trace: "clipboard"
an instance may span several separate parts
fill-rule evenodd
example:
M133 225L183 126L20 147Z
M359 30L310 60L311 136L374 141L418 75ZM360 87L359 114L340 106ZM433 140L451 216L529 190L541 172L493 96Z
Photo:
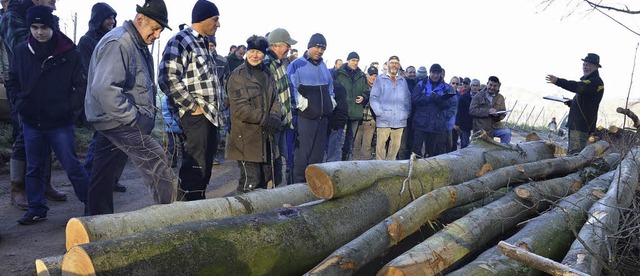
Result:
M562 96L563 97L555 96L544 96L543 99L554 101L565 103L570 101L573 99L569 98L566 98Z
M510 110L504 110L502 111L495 111L497 112L490 114L493 115L503 115L508 113L512 111Z

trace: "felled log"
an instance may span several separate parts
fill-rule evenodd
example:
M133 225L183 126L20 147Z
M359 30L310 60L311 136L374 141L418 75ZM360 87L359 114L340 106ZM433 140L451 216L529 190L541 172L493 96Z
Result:
M623 114L630 118L633 122L633 127L638 128L640 127L640 121L638 117L634 112L629 109L621 108L623 107L618 107L616 110L617 113Z
M484 246L489 242L505 232L509 231L522 221L534 215L538 211L535 207L538 202L531 202L520 199L515 193L511 192L495 202L471 212L467 215L446 226L441 230L388 263L379 271L377 275L436 275L474 251ZM540 186L545 186L547 193L541 193L539 200L554 201L566 195L571 192L571 187L578 183L583 182L578 173L573 173L564 177L538 182L529 183L524 185L529 187Z
M573 171L589 163L592 158L601 154L609 147L607 142L599 142L585 148L581 154L576 156L553 159L549 159L497 169L479 177L458 185L442 187L418 198L399 211L365 232L356 239L341 247L326 258L307 274L312 275L350 275L360 268L406 237L417 231L422 225L434 219L442 212L453 207L464 205L480 199L505 186L509 183L525 181L531 178L538 178L563 172L565 173ZM467 164L457 164L458 168L469 168Z
M448 209L440 214L436 220L443 223L449 223L461 218L473 211L477 209L481 208L492 203L508 194L512 189L508 187L504 187L479 200L460 206L455 207ZM511 185L514 182L510 182Z
M609 250L607 250L609 238L617 231L621 214L621 210L628 209L632 202L635 192L638 187L638 163L635 158L640 159L640 148L634 148L623 161L620 167L620 170L616 170L614 178L609 189L605 195L593 205L589 211L589 217L587 221L580 231L578 237L571 246L562 263L588 274L595 275L600 275L604 264L611 261L611 256L608 256Z
M194 221L226 217L267 211L287 204L292 205L297 205L315 200L317 200L306 184L295 184L276 189L260 190L233 197L218 198L186 202L177 202L165 205L154 205L141 209L129 212L94 216L72 218L68 222L66 228L66 247L68 251L74 245L127 236L153 229L159 229L166 226Z
M63 255L58 255L60 256L55 256L38 259L35 262L37 276L62 275L61 264L63 259Z
M258 274L302 274L333 251L354 238L378 222L412 201L410 193L399 193L406 175L382 179L369 188L351 196L328 201L310 206L286 208L275 211L217 219L190 222L140 233L127 237L83 244L72 247L63 259L63 273L83 275L91 273L108 275L199 274L224 274L235 275ZM493 167L500 168L511 162L527 162L548 158L554 149L540 142L521 144L522 152L511 150L492 153L481 153L456 163L462 168L481 167L473 163L488 160ZM443 184L429 182L415 183L414 193L419 196L431 186ZM469 179L475 178L475 174L467 173Z
M447 185L458 184L473 176L481 176L495 164L504 164L498 167L519 163L523 163L515 160L532 153L536 156L535 160L554 157L544 147L553 147L553 145L543 146L544 142L532 142L515 145L500 144L483 140L476 140L469 147L454 152L425 159L392 161L364 161L332 162L309 165L306 169L306 178L310 188L317 197L324 199L339 198L355 193L370 186L378 180L389 177L400 176L409 177L410 166L412 182L433 183L431 187L426 187L425 193L437 188ZM534 153L533 145L541 151ZM469 164L469 167L462 167L461 164ZM485 164L485 171L481 170Z
M506 256L534 268L552 275L563 276L588 276L590 275L573 269L570 267L556 262L552 260L532 253L526 250L526 248L521 248L507 243L501 240L498 244L498 250Z
M557 259L562 257L573 240L574 236L572 231L581 226L586 219L586 210L598 199L593 195L594 191L607 189L613 178L613 170L591 181L576 193L560 200L556 207L531 220L519 231L505 241L519 247L526 247L529 252L552 259ZM495 246L481 254L474 260L463 267L449 274L452 275L505 275L526 274L531 268L507 257L500 253Z

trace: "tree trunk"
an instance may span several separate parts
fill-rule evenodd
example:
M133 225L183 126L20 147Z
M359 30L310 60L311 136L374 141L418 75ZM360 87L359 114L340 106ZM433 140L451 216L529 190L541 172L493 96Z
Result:
M563 199L551 210L531 220L518 232L506 240L507 243L522 247L526 247L529 251L538 255L553 259L562 258L574 238L573 231L585 222L587 209L597 200L592 191L599 190L606 190L610 184L613 177L613 170L591 181L576 193ZM530 268L501 254L494 246L463 267L451 273L450 275L507 275L526 274Z
M589 163L592 157L602 154L608 147L608 143L600 142L586 148L580 155L555 159L546 159L541 161L510 166L496 170L462 184L442 187L420 197L360 236L334 252L308 273L310 275L350 275L363 266L406 237L417 231L420 227L429 221L434 220L442 212L453 207L468 204L484 197L512 182L518 182L527 180L531 178L538 178L554 174L571 172ZM459 163L456 168L469 168L471 164L467 163Z
M63 255L55 256L38 259L35 261L36 271L38 276L60 275L62 274L61 265L63 259Z
M607 246L610 237L617 231L622 210L628 209L632 202L635 192L638 187L638 163L637 159L640 159L640 148L634 148L627 156L622 163L619 170L616 170L614 178L607 193L590 208L588 220L579 233L578 238L571 246L562 263L588 274L595 275L600 275L604 264L606 264L612 259L608 254Z
M547 258L537 255L527 251L526 248L521 248L507 243L501 240L498 244L498 250L506 256L512 259L525 264L531 267L542 271L552 275L561 276L589 276L589 275L573 269L572 268L556 262Z
M426 192L442 186L461 183L470 176L479 176L486 173L487 167L482 165L488 164L492 166L496 164L512 165L521 162L515 160L523 158L519 155L535 154L535 160L553 157L553 151L549 151L543 148L555 146L550 144L546 145L542 141L523 143L515 145L498 144L481 140L472 143L470 147L453 152L425 159L411 161L407 160L393 161L364 161L332 162L308 165L305 172L307 181L314 194L320 198L327 199L344 197L357 192L370 186L378 180L389 177L402 176L408 179L410 170L414 182L429 182L440 183L444 185L434 187ZM461 163L470 163L474 165L463 170L459 169Z
M436 220L444 224L450 223L463 217L473 211L488 205L503 197L509 193L512 189L508 187L504 187L481 199L464 205L451 208L444 211L438 216ZM432 221L430 219L429 223Z
M379 271L378 275L436 275L466 256L484 246L489 242L515 227L519 223L535 214L537 202L524 201L512 192L502 198L486 206L473 211L459 220L447 225L443 229L390 262ZM540 200L553 201L570 193L571 187L578 183L584 183L577 172L561 178L557 178L536 183L529 183L522 186L529 187L539 186L554 187L547 189L548 193L541 193Z
M352 196L324 202L316 205L282 209L265 213L183 223L122 238L74 246L65 256L63 263L63 273L83 275L90 273L110 275L126 274L131 275L174 274L277 274L282 275L303 273L336 249L354 238L378 222L412 201L408 192L399 194L405 175L380 179L375 185ZM456 163L460 168L479 168L486 160L492 167L499 168L511 163L529 162L539 159L550 158L553 148L539 142L522 144L523 151L494 149L494 152L478 153ZM436 182L437 178L432 181L419 183L414 191L419 196L433 187L448 184ZM471 173L457 173L466 176L468 181L476 176Z
M311 192L306 184L293 184L281 188L256 191L233 197L218 198L186 202L179 202L163 205L153 205L142 209L129 212L94 216L73 218L68 221L66 229L66 246L67 250L75 245L126 236L181 223L247 214L264 212L288 204L294 206L318 199Z

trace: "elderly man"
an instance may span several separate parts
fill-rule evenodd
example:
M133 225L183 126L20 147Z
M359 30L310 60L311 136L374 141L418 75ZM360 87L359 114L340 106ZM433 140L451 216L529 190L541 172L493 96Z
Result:
M340 83L346 89L346 97L348 108L348 120L346 124L346 128L344 138L344 144L342 148L342 161L348 161L352 152L353 144L358 127L362 120L364 107L369 98L370 89L368 88L366 77L364 73L358 66L360 58L356 52L351 52L347 57L347 65L340 67L335 77L336 81Z
M287 145L287 137L293 137L294 125L293 127L290 82L286 71L285 60L287 60L288 53L292 45L298 44L296 40L292 39L287 30L281 28L277 28L269 33L268 39L269 47L264 58L264 63L269 69L276 82L276 89L281 106L282 116L282 125L274 135L274 150L275 154L274 161L275 170L274 181L276 185L286 185L288 182L286 168L292 168L292 150Z
M332 76L322 58L327 45L325 37L319 33L315 33L310 39L307 50L303 56L297 59L288 66L287 73L291 81L292 93L292 98L295 102L295 107L297 115L297 138L294 154L293 183L305 182L305 170L307 165L322 162L324 155L324 150L327 139L328 119L336 104L334 97Z
M192 26L177 33L167 42L159 68L158 82L161 89L167 96L172 98L179 110L180 122L185 138L185 155L179 172L180 180L180 191L185 196L179 195L179 200L196 200L205 198L205 194L211 175L214 155L217 150L218 141L218 128L223 126L221 93L221 89L214 59L208 47L207 36L213 36L220 25L219 18L219 12L215 4L206 0L198 0L192 9Z
M143 6L137 6L137 13L133 21L129 20L124 22L123 26L115 28L101 39L93 53L89 68L87 94L85 100L85 110L88 120L99 133L97 140L88 198L88 215L106 214L114 212L112 191L116 176L113 172L120 171L125 164L127 155L143 176L143 181L151 191L154 202L166 204L174 201L177 182L169 163L165 159L164 149L150 134L155 125L156 104L156 88L154 84L154 69L152 57L147 46L152 44L168 26L167 10L163 0L147 0Z
M546 76L546 81L576 94L571 101L566 103L570 108L567 126L569 130L569 135L568 154L575 154L580 152L586 145L589 134L595 132L596 128L598 109L604 93L604 84L602 79L600 78L598 68L601 68L599 55L589 52L583 60L583 75L579 81L571 81L551 75Z
M505 117L506 106L504 97L498 92L501 84L499 80L496 76L490 76L485 89L481 90L477 95L473 97L470 105L469 112L473 119L473 132L484 130L488 136L492 138L495 136L500 138L501 143L510 143L511 137L511 131L501 122Z
M387 62L388 70L375 79L370 95L370 105L372 110L376 115L376 132L377 138L376 143L376 160L395 160L399 150L403 131L407 124L407 120L411 111L411 94L408 88L406 79L399 74L400 62L398 56L391 56ZM387 141L389 146L387 147Z

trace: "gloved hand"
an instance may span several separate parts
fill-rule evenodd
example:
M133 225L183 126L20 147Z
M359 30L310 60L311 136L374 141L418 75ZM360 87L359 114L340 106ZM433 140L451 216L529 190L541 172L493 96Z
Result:
M282 123L281 119L276 115L273 115L273 114L268 116L265 120L263 124L263 130L267 133L272 135L273 134L280 130Z

